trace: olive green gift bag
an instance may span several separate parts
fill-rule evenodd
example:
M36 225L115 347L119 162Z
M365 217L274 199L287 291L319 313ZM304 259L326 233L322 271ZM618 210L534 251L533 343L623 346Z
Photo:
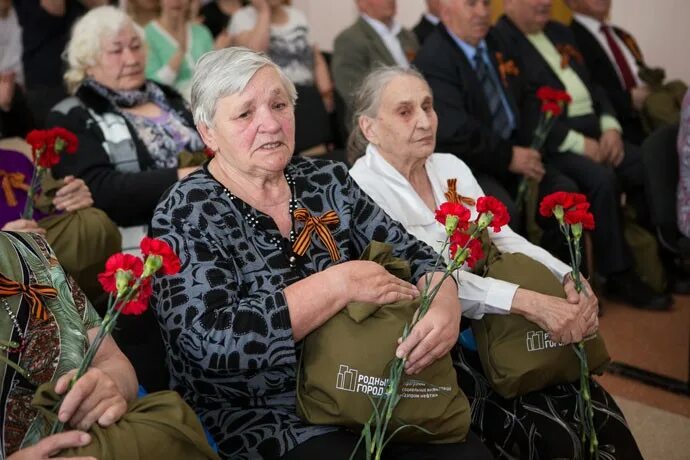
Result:
M501 315L485 315L481 320L472 320L472 328L477 345L477 349L484 372L493 389L503 397L510 398L553 385L578 381L580 373L579 360L571 345L562 345L549 339L548 333L535 324L517 314ZM551 272L542 264L523 254L516 253L500 255L485 268L485 276L518 284L522 288L548 295L565 298L564 290L561 284ZM585 348L588 358L589 367L592 373L602 373L610 359L603 340L597 332L592 338L585 339Z
M377 401L386 388L389 366L395 355L397 343L406 323L410 323L420 303L419 299L412 301L403 301L382 306L361 302L352 303L304 339L297 383L298 414L309 423L345 426L357 431L368 421L373 409L372 401ZM470 410L468 401L458 386L456 374L449 354L430 365L420 373L405 380L401 387L401 400L396 407L389 433L403 425L417 425L429 433L409 427L402 430L395 436L395 441L416 442L460 442L464 440L470 426ZM393 257L390 244L371 242L360 259L374 261L382 265L391 273L403 279L410 279L410 268L407 262Z

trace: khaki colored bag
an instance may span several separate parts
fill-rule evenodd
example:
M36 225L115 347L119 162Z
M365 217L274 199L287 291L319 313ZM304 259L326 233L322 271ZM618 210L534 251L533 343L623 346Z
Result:
M484 372L493 389L503 397L510 398L558 384L573 382L579 380L580 370L579 361L571 345L561 345L550 340L548 334L536 325L519 315L486 315L481 319L472 321L472 328ZM523 254L515 253L500 255L487 266L485 276L518 284L522 288L553 296L566 298L562 285L544 265ZM610 359L603 340L598 333L586 341L585 348L588 356L589 368L592 373L602 373Z
M92 456L101 460L219 460L218 456L209 445L202 426L194 412L175 391L163 391L147 395L130 403L127 412L117 423L105 428L95 423L89 430L92 440L88 445L81 447L73 447L62 450L59 456L67 458ZM51 410L60 399L53 389L54 384L50 382L41 384L34 395L32 403L49 422L51 427L58 417Z
M635 271L642 281L659 293L665 292L667 287L667 274L659 254L659 246L656 237L640 225L636 223L636 214L633 208L629 204L623 208L624 238L630 247L633 257Z
M380 306L362 302L352 303L304 339L297 385L298 414L310 423L346 426L358 432L368 420L373 410L372 401L383 394L389 373L389 365L394 357L398 339L402 334L405 324L410 322L420 303L419 299ZM395 437L395 441L416 442L459 442L465 439L470 423L470 410L468 401L458 386L456 373L449 354L431 364L419 374L404 380L401 400L396 407L389 433L404 424L418 425L434 435L412 428L403 429ZM410 279L409 263L391 256L391 245L372 242L362 255L361 260L372 260L382 265L391 273L403 279Z

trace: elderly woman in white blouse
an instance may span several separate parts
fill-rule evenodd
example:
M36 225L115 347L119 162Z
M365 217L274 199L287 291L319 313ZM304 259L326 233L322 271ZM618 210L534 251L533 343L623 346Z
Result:
M439 250L445 235L444 227L436 222L434 210L445 201L448 179L457 179L457 191L475 218L477 214L473 202L484 194L467 165L453 155L434 152L437 124L431 91L423 77L415 70L396 67L383 67L371 73L363 83L355 98L353 130L348 145L348 154L351 161L357 159L349 173L355 181L382 208L416 237ZM491 242L502 253L523 253L545 266L563 284L565 299L525 289L515 284L462 270L457 272L458 290L463 316L478 319L487 314L518 314L535 323L548 332L553 339L564 344L578 342L598 329L598 302L595 295L579 296L570 275L570 267L543 249L532 244L506 226L498 233L488 230ZM571 439L573 416L565 410L554 415L552 408L563 404L575 406L574 385L562 385L506 400L492 391L481 372L476 353L466 350L460 356L460 386L472 402L473 426L498 458L517 445L522 458L572 458L572 452L578 448ZM606 438L617 448L627 445L633 449L630 457L617 455L613 458L637 458L635 444L623 418L612 399L601 387L592 382L593 397L602 412L620 417L608 417ZM532 409L543 411L541 417ZM587 292L594 292L586 284Z
M438 249L445 236L444 228L435 221L434 210L445 200L444 195L447 190L447 179L457 179L457 193L475 200L484 194L467 165L453 155L434 153L437 119L430 90L423 78L415 71L394 67L386 67L373 72L362 86L357 96L354 129L348 145L348 155L352 161L360 155L349 173L361 187L391 216L402 223L410 233ZM517 313L536 323L562 343L578 342L583 337L595 331L597 326L597 298L580 299L569 276L570 267L543 249L533 244L506 227L499 234L489 230L491 240L501 252L518 252L527 254L547 267L564 285L569 299L557 298L522 289L514 284L461 271L458 275L461 285L459 291L464 316L477 319L488 313L498 314ZM469 205L470 210L476 216L475 206Z

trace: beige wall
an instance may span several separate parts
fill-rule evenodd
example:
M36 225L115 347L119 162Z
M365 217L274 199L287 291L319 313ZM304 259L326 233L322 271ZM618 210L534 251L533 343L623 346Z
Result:
M687 48L690 44L690 0L613 0L612 21L630 31L637 38L649 64L664 67L669 77L682 79L690 83L690 52ZM332 50L333 41L337 34L356 19L357 13L354 0L293 0L293 4L305 12L310 20L313 39L323 50ZM424 0L398 0L398 18L403 25L410 27L417 22L425 8ZM562 0L556 0L556 13L563 18ZM494 0L494 8L499 10L503 0Z
M310 21L312 37L323 50L332 50L334 40L338 33L354 22L357 17L357 10L355 6L355 0L292 0L293 5L305 12ZM425 0L398 0L398 19L404 26L411 27L417 22L425 8Z
M666 69L667 77L678 78L690 83L690 51L688 47L690 43L690 0L614 0L611 15L612 22L626 29L636 37L649 66L659 66Z

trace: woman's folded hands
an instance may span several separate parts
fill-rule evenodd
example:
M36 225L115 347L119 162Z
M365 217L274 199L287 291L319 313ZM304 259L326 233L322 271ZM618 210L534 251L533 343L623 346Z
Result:
M598 301L587 281L583 280L584 289L583 293L577 293L573 281L568 277L564 285L567 298L564 299L519 288L515 293L511 310L514 313L520 314L549 333L551 339L562 344L576 343L596 332L598 328Z

